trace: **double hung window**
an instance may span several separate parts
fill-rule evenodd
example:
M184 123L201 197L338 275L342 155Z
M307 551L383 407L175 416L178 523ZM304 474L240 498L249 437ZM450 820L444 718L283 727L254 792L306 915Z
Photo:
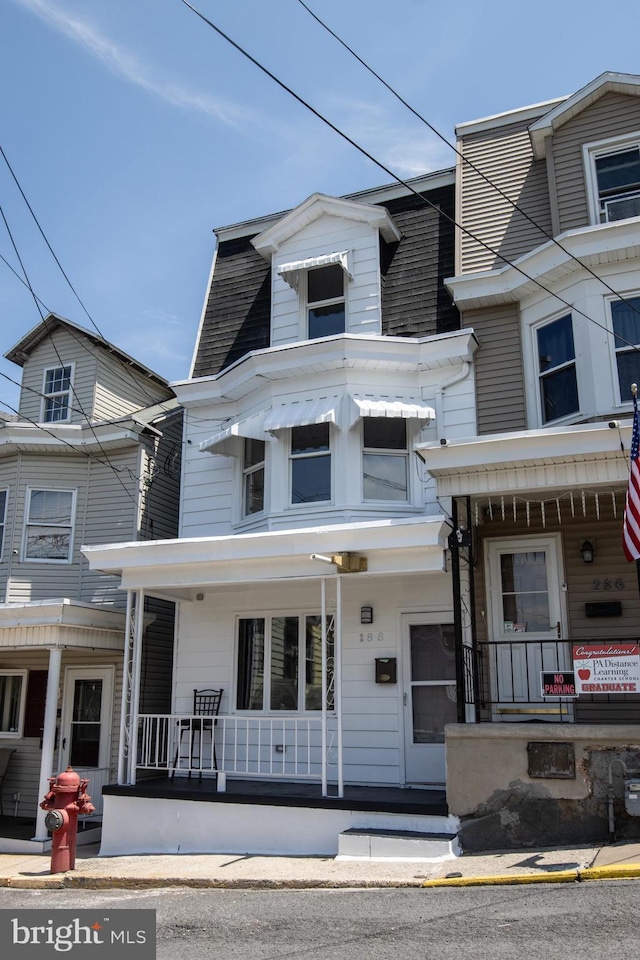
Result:
M307 306L308 338L312 339L339 334L345 332L345 310L344 271L342 266L337 264L307 270Z
M67 562L71 560L73 519L75 500L74 491L54 490L27 490L25 529L24 559L52 562Z
M637 143L628 145L623 149L616 149L594 154L594 161L597 187L599 214L600 222L611 222L640 215L640 147Z
M542 423L548 423L578 412L579 407L572 318L569 314L537 328L536 333Z
M24 710L24 703L26 692L26 671L0 671L0 736L12 736L17 737L21 735Z
M0 490L0 559L2 558L6 521L7 497L7 490Z
M319 614L301 615L274 615L269 617L241 618L238 623L238 642L236 708L242 711L285 711L298 712L322 709L322 623ZM333 634L328 630L327 641L327 663L333 661ZM330 687L331 675L329 671L327 683ZM327 707L332 709L332 702L328 702Z
M615 343L615 350L620 398L621 402L631 401L632 396L630 387L632 383L640 383L640 297L636 296L617 301L611 301L611 312Z
M405 418L365 417L363 421L363 500L407 501L408 497L408 458L406 422Z
M291 427L291 456L290 460L291 478L291 504L327 501L331 500L331 461L329 423L322 423Z
M244 517L260 512L264 509L265 452L265 441L250 439L244 439L243 473L243 513Z
M48 423L69 421L70 416L70 401L73 369L71 365L45 369L44 381L43 421Z

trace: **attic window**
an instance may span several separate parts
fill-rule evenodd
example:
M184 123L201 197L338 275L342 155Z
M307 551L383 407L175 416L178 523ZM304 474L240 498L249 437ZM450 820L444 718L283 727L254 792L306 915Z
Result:
M640 139L637 134L634 138L592 144L586 148L589 160L587 168L591 186L592 222L597 223L613 222L640 216Z
M44 378L43 422L50 423L68 421L70 417L70 397L73 369L72 365L45 369Z
M309 271L334 265L339 266L348 279L353 279L349 266L349 258L348 251L343 251L283 264L276 267L276 272L290 286L295 290L299 290L301 277L305 276Z

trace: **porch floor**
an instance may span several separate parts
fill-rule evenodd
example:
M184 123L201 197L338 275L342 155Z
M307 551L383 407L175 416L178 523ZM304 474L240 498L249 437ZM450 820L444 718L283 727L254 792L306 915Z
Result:
M135 785L108 785L103 788L104 795L190 800L219 803L252 804L369 811L440 816L448 816L445 791L441 789L408 788L389 786L345 786L342 799L335 796L322 797L321 786L317 783L227 779L225 792L217 792L215 778L169 777L142 779ZM335 791L335 785L328 789Z

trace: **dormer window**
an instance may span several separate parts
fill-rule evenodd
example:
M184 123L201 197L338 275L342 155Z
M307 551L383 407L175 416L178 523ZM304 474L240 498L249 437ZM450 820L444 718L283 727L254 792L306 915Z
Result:
M592 223L607 223L640 216L640 136L636 136L622 141L618 139L600 142L585 147L587 163L587 179L591 182L590 200L592 212Z
M339 334L345 332L345 301L344 280L345 274L342 266L337 264L307 270L307 310L308 338L312 339Z
M45 369L43 392L44 396L43 405L43 422L48 423L62 422L70 420L70 400L73 366L69 365Z

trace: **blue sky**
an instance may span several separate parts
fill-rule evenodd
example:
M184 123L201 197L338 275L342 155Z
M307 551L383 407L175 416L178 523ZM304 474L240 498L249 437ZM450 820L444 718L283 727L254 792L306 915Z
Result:
M212 228L290 208L315 191L339 195L388 182L390 178L337 137L221 39L178 0L3 0L0 15L0 144L53 249L99 330L111 341L171 381L187 377L214 247ZM541 0L533 5L504 0L452 0L447 4L416 0L309 0L307 4L450 140L455 124L573 92L604 71L638 72L638 0L616 4L616 30L605 29L601 3ZM403 177L453 165L454 154L326 34L296 0L195 0L194 5L278 76L380 160ZM91 324L50 255L4 161L0 158L0 204L32 286L47 308L91 329ZM0 353L4 353L41 319L29 291L0 260ZM4 377L20 380L20 368L1 359L0 404L16 407L18 389ZM0 254L19 272L19 264L5 224L0 219Z

